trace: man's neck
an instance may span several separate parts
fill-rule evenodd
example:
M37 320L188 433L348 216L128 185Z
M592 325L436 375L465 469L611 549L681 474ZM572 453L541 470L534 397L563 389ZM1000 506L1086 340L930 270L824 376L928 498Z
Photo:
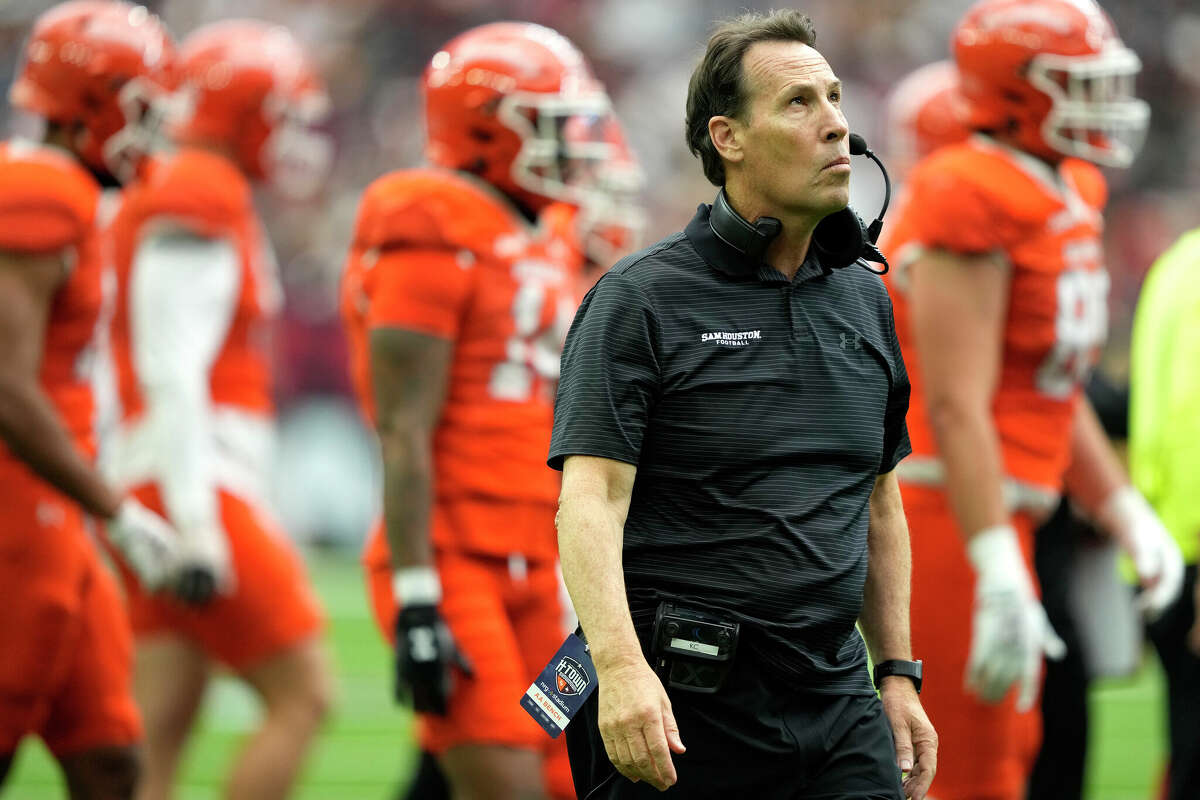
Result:
M783 210L773 207L760 196L728 180L725 187L726 196L732 208L751 224L760 217L767 216L779 219L782 224L781 231L768 247L765 257L766 262L789 279L793 278L807 256L813 232L820 219L807 214L790 214Z

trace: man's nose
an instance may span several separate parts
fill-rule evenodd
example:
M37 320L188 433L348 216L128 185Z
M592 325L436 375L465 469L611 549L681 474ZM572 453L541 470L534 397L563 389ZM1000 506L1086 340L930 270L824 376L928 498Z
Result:
M825 127L823 135L823 140L831 142L838 141L846 137L849 133L848 124L843 114L837 109Z

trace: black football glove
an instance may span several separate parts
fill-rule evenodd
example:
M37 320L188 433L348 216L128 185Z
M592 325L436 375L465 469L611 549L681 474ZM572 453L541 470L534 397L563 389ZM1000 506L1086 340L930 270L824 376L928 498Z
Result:
M464 654L459 651L436 605L408 605L401 609L396 617L395 634L396 667L395 696L397 701L403 703L411 702L415 711L445 716L447 712L448 702L453 686L453 668L456 667L469 677L473 675L472 666Z

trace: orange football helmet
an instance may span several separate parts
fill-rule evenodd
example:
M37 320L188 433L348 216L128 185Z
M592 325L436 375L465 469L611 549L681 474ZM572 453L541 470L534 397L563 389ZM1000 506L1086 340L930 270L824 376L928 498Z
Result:
M533 23L501 22L476 27L456 37L434 55L423 76L428 161L435 165L473 173L534 211L555 200L582 205L589 189L577 176L588 171L578 165L608 161L611 151L607 130L611 118L609 100L578 49L558 32Z
M1107 15L1093 0L982 0L969 9L953 33L952 44L971 128L1012 132L1021 148L1041 157L1077 156L1101 165L1128 166L1139 151L1149 121L1149 106L1134 95L1134 83L1142 64L1135 53L1123 45Z
M971 132L965 122L966 110L960 93L958 72L953 62L944 60L922 66L907 75L891 90L885 105L885 128L889 137L889 164L900 177L906 174L916 162L943 146L959 142L967 138Z
M331 163L332 146L329 138L316 129L329 113L330 102L325 85L303 47L285 27L257 20L239 19L216 22L197 29L181 43L179 57L182 80L177 123L171 128L176 140L185 143L216 143L232 150L240 166L251 178L266 178L290 196L310 196L323 182Z
M138 161L153 149L160 121L161 100L174 87L174 43L161 21L144 7L119 0L71 0L44 12L37 20L23 54L23 62L8 95L13 106L61 124L79 124L81 130L70 145L86 164L124 181L132 177Z
M645 188L645 176L620 124L613 116L609 122L607 138L612 147L610 159L595 165L587 178L588 196L580 208L579 221L580 237L589 268L608 269L618 260L640 246L646 225L646 210L640 198Z

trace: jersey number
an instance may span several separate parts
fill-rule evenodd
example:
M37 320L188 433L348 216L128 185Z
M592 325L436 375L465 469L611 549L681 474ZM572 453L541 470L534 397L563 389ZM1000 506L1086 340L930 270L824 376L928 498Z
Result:
M514 297L511 310L514 322L514 329L505 346L506 359L493 368L489 383L490 394L496 399L517 402L531 401L537 391L544 390L552 402L552 393L559 374L559 361L564 340L575 310L573 305L567 297L556 291L550 291L545 283L538 281L529 281L519 285ZM546 323L546 304L552 300L556 303L552 318Z
M1038 390L1055 398L1067 398L1087 375L1093 364L1097 350L1103 343L1107 333L1107 301L1110 280L1107 272L1102 269L1069 269L1060 275L1057 282L1056 342L1038 369L1036 383Z

